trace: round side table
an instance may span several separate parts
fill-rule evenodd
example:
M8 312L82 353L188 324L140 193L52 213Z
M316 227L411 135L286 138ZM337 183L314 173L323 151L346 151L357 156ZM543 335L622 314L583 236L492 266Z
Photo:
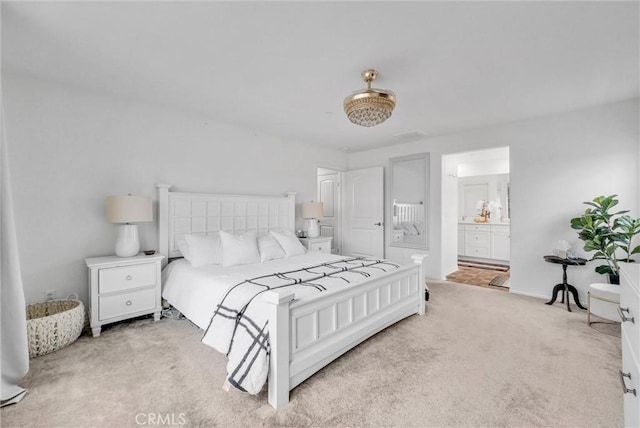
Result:
M563 271L563 280L561 284L554 285L552 299L545 304L551 305L556 301L558 293L562 290L562 302L564 302L566 294L566 300L567 310L571 313L569 294L568 296L569 291L572 294L576 304L581 309L587 310L584 306L582 306L579 300L579 296L576 288L567 282L567 276L566 271L568 265L577 266L584 266L588 260L580 258L568 258L564 259L553 255L547 255L543 257L545 261L556 264L561 264Z

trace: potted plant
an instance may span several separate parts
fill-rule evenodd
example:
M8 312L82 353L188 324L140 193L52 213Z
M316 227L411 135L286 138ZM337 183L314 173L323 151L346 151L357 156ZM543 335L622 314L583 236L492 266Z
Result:
M640 234L640 219L634 219L627 214L628 210L610 212L618 203L617 194L608 196L598 196L591 202L584 202L588 207L582 216L571 219L571 228L578 230L578 237L585 242L583 249L588 252L594 251L591 260L602 260L606 263L596 267L595 271L601 274L608 274L610 283L619 285L619 262L633 262L632 255L640 252L640 245L632 248L632 241L635 235Z

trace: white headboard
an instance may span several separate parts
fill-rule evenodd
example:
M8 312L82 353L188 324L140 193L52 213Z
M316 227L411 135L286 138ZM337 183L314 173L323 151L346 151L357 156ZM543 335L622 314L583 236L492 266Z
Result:
M394 202L394 225L399 225L405 221L421 223L424 223L425 219L424 214L424 205L421 203L416 204L410 203L400 203Z
M287 193L287 196L260 196L170 192L171 186L166 184L158 184L159 252L169 258L182 256L176 244L187 234L199 234L204 235L216 232L221 230L236 233L255 231L259 234L275 229L282 229L295 230L295 193Z

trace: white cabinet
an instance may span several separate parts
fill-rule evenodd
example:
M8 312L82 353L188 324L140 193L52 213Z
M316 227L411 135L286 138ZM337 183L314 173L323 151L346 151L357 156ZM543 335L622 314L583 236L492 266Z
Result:
M510 260L510 227L507 225L491 225L491 258L497 260Z
M490 226L482 224L467 224L465 227L465 256L484 258L490 258Z
M460 255L464 255L465 251L465 229L463 224L458 224L458 254Z
M332 237L319 237L315 238L300 238L301 243L310 251L315 251L327 253L331 253Z
M639 327L640 291L640 265L636 263L622 263L621 268L620 302L619 313L621 319L622 339L622 369L620 373L622 384L624 408L624 427L640 427L640 331Z
M458 229L458 251L460 255L471 257L485 258L497 260L510 261L510 226L502 224L498 225L488 224L473 224L459 224Z
M89 258L85 259L89 275L89 310L90 324L94 338L100 335L102 325L147 314L153 313L156 321L160 319L161 311L161 262L164 256L160 255L148 256L142 254L132 257L124 258L112 256Z

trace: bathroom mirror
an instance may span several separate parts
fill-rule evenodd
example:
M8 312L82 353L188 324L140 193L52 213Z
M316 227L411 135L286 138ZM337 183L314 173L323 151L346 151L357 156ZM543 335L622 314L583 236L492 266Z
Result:
M389 240L390 246L423 249L428 249L428 230L427 226L428 210L428 191L429 153L423 153L390 159L390 215L391 223Z

